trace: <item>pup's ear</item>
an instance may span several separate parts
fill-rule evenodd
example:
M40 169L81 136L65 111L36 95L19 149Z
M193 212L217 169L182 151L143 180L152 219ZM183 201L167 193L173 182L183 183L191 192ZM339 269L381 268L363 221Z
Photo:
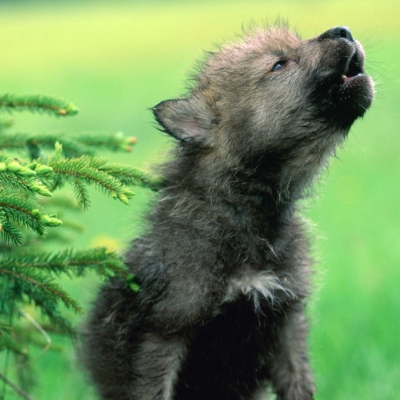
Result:
M197 97L192 97L187 99L178 99L163 101L153 108L154 115L157 121L164 129L169 134L182 142L197 141L203 141L209 136L211 124L213 118L213 114L211 110L205 103L205 101Z

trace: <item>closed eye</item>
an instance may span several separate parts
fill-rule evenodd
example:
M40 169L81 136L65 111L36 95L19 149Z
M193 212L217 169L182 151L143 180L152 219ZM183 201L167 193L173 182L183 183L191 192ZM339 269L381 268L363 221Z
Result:
M289 60L281 60L277 62L273 65L273 66L271 70L271 72L275 72L283 68L287 62Z

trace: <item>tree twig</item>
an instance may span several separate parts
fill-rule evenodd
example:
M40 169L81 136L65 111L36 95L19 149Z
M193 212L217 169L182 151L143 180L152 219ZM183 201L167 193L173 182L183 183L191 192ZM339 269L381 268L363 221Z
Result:
M26 399L27 400L34 400L34 398L32 397L17 385L11 381L5 376L0 372L0 378L16 392L22 397Z

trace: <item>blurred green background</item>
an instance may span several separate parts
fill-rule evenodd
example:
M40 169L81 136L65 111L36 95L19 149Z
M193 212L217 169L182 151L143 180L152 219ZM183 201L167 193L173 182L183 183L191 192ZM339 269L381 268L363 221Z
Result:
M185 78L205 50L212 50L215 44L234 39L243 27L254 21L260 24L284 17L305 38L315 36L333 26L346 25L352 29L353 36L362 42L367 54L367 70L376 82L376 100L364 119L356 122L345 146L332 161L330 170L316 187L317 199L308 202L306 214L314 223L315 253L318 260L314 294L309 310L311 325L310 347L319 400L387 400L400 398L400 267L400 215L399 211L400 175L400 83L399 72L400 54L399 1L395 0L332 1L318 0L135 1L4 1L0 1L0 92L58 95L74 102L82 112L75 118L63 119L31 115L15 115L15 130L23 132L57 131L68 132L90 131L113 132L120 130L139 139L133 154L118 156L118 160L146 168L149 164L161 161L171 144L169 139L156 130L148 108L163 100L179 96L185 89ZM119 247L140 230L140 213L150 195L144 191L128 207L95 195L92 209L81 218L89 228L73 246L80 247L105 243ZM38 384L33 394L36 399L96 399L80 371L72 346L66 345L64 356L50 351L35 361L34 368L38 373ZM86 304L96 291L96 282L89 280L67 284Z

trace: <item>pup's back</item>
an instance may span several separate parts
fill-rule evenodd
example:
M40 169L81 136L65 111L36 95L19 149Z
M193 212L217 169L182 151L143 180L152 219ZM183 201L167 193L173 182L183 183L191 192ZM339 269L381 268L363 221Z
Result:
M303 313L309 289L310 262L302 225L296 213L295 203L347 134L351 125L372 104L373 82L363 73L364 52L345 27L334 28L309 41L302 41L285 27L253 31L238 43L224 47L205 62L189 98L164 101L154 108L155 117L166 132L178 140L174 159L164 166L165 185L149 219L149 233L133 243L125 258L142 289L136 294L119 281L112 281L102 289L86 329L86 362L103 399L158 400L230 400L257 399L271 383L280 400L305 400L313 398L314 389L306 352L306 323Z

